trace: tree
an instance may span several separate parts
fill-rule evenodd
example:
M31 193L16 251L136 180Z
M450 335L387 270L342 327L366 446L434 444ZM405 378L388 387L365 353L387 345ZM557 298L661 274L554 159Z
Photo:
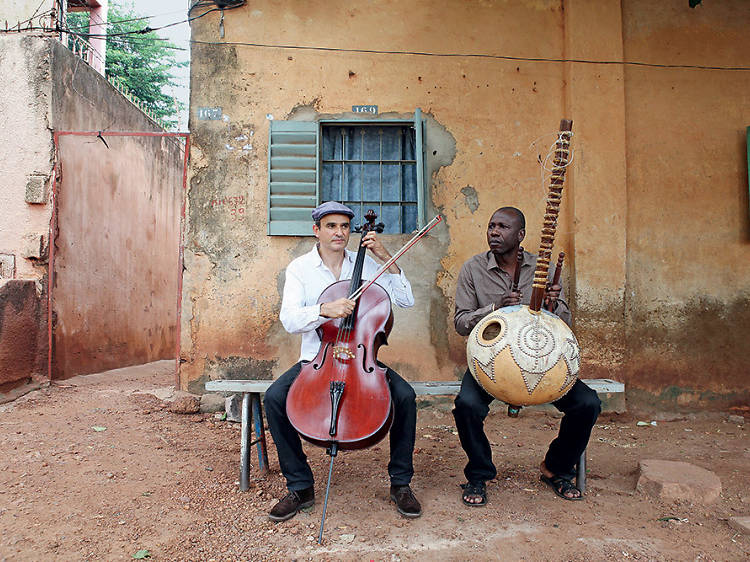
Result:
M178 47L167 41L162 39L148 27L148 20L136 13L131 3L127 0L111 0L109 4L106 46L106 58L105 71L107 76L118 78L149 110L153 114L171 128L175 126L177 114L183 105L165 93L165 88L175 85L174 69L185 66L188 62L178 62L173 51ZM87 40L89 14L85 12L68 13L67 24L69 31Z

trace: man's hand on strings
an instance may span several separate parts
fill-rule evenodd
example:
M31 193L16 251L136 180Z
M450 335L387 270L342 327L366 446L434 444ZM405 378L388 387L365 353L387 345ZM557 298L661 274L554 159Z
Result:
M334 301L320 304L320 315L324 317L333 318L342 318L350 315L353 311L356 303L352 300L345 298L341 298Z
M496 308L499 308L509 306L520 305L523 297L522 292L518 291L515 292L511 291L511 292L503 296L499 304Z
M369 231L362 240L362 245L367 248L379 259L383 262L387 262L392 256L385 248L377 236L376 231ZM388 270L389 273L397 274L401 271L394 262Z
M560 284L556 284L548 287L547 291L546 291L544 303L546 308L552 309L556 306L556 302L560 295L562 288Z

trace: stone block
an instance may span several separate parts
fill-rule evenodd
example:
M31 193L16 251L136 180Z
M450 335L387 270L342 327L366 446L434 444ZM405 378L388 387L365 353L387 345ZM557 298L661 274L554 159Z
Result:
M237 422L241 422L242 402L243 394L233 394L225 399L225 408L227 421Z
M48 196L49 175L41 174L32 174L27 177L27 181L25 195L25 202L32 204L46 204Z
M200 413L212 413L225 411L225 399L221 395L213 393L205 393L201 395L200 402Z
M25 258L38 260L43 258L46 253L45 243L46 237L42 234L35 233L31 234L28 234L23 237L23 247L22 256Z
M649 459L640 461L640 473L636 487L637 491L665 500L687 501L692 503L711 504L717 501L720 497L722 487L719 479L716 474L710 471L686 462Z
M15 278L15 255L11 254L0 254L0 280L11 279Z
M746 535L750 535L750 516L738 516L729 518L729 525L734 529Z

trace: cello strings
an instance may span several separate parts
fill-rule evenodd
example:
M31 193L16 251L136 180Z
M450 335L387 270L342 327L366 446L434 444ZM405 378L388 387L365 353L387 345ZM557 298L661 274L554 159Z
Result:
M356 312L352 310L352 314L344 318L340 321L335 342L335 348L344 347L343 342L348 343L353 329L351 318L351 316ZM337 381L341 381L345 378L341 375L346 373L344 366L343 361L337 361L333 375ZM361 272L353 271L352 273L352 277L357 276L361 278ZM361 239L360 241L360 249L361 247Z

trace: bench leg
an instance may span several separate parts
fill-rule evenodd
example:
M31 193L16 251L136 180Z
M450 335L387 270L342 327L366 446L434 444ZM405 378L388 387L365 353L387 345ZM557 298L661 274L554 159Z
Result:
M255 441L257 448L259 468L262 473L266 473L269 467L266 444L265 431L263 420L263 411L259 393L252 393L251 397L252 403L252 411L254 426Z
M244 392L242 401L241 422L241 460L240 483L240 491L247 491L249 488L249 474L251 443L250 434L251 422L250 424L251 401L251 395Z
M581 492L581 494L584 494L586 490L586 452L585 448L582 454L577 465L576 482L576 486Z

